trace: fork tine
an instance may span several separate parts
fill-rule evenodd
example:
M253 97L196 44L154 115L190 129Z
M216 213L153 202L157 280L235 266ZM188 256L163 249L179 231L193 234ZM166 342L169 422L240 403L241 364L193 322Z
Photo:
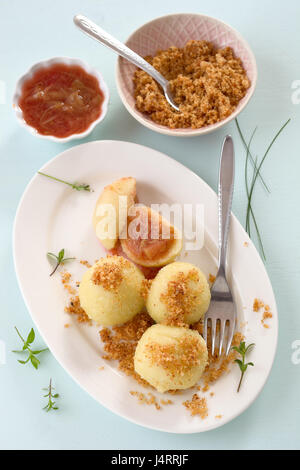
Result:
M204 319L203 333L203 337L205 342L207 343L207 325L208 319L206 315Z
M235 329L235 319L233 320L229 320L229 324L228 339L226 350L226 355L227 357L230 351L233 338Z
M226 320L222 319L221 320L220 331L220 335L219 352L219 356L223 355L222 354L222 351L224 339L226 323Z
M212 356L214 356L215 349L216 333L216 320L215 318L211 318L211 329L212 347Z

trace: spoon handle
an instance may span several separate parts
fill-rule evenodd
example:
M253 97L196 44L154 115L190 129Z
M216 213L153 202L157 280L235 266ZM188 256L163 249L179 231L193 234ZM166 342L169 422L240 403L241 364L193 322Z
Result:
M138 67L143 70L151 76L165 89L168 83L167 81L157 70L141 57L125 45L102 29L96 24L84 16L82 15L76 15L74 18L74 22L76 26L88 35L114 51Z
M227 136L224 141L223 145L220 165L219 186L219 265L220 269L225 271L226 255L228 238L230 225L232 204L234 185L234 167L235 169L234 145L231 136Z

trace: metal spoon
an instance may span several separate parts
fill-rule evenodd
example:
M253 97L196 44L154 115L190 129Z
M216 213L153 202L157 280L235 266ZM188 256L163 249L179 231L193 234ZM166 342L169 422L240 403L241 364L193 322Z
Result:
M179 111L179 107L175 103L170 88L169 81L164 78L157 70L141 57L125 45L106 32L101 28L83 15L76 15L74 18L75 25L85 33L117 53L124 58L143 70L151 76L161 85L168 103L177 111Z

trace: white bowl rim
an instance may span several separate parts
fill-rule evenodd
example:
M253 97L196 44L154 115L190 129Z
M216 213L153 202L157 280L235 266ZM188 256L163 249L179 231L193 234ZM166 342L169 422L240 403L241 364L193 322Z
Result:
M62 143L77 139L81 139L89 135L97 125L105 118L108 108L109 96L109 89L100 72L81 59L64 56L59 56L42 60L34 64L18 79L13 97L13 107L16 113L17 119L22 126L28 129L30 133L40 138ZM19 101L24 83L38 70L49 67L54 64L60 64L60 63L68 65L76 65L80 66L89 74L96 78L104 97L102 104L101 113L99 117L91 123L85 131L81 133L73 134L67 137L61 138L50 135L45 135L41 134L33 127L28 124L23 117L23 113L19 105Z
M251 86L244 97L244 101L240 109L236 109L232 114L225 119L217 123L198 129L193 129L189 128L185 129L171 129L165 126L161 126L153 122L148 120L139 112L133 107L128 104L122 89L120 81L121 74L120 67L121 61L126 60L119 56L117 62L115 75L117 88L121 100L129 113L139 122L146 127L156 132L167 135L178 137L193 137L210 133L215 131L227 124L237 117L247 106L255 91L257 83L258 73L256 58L249 44L237 30L227 23L217 18L207 15L199 13L176 13L159 16L143 24L132 32L125 42L126 45L139 30L154 23L159 20L173 17L184 16L195 16L204 18L215 21L232 30L238 39L244 46L248 53L253 65L253 78L251 82Z

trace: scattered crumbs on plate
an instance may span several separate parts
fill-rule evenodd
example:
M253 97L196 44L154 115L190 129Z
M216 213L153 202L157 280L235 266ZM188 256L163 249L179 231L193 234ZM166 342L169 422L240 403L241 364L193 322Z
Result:
M150 392L147 393L147 395L141 392L135 391L130 391L130 395L135 396L139 399L138 400L139 404L154 405L157 410L160 410L161 408L160 404L157 401L156 397Z
M69 328L70 326L70 324L66 323L65 325L64 323L64 328Z
M215 395L214 392L210 392L210 397L213 397Z
M248 242L244 242L243 246L244 244L244 247L249 247L249 243Z
M104 370L104 366L101 366L97 369L100 371Z
M208 383L207 385L206 383L202 389L202 393L203 391L204 393L208 391L210 387L209 387Z
M71 284L72 276L70 272L66 271L61 271L63 272L60 272L61 277L61 281L64 287L68 292L70 295L74 295L76 294L76 290L75 289Z
M194 416L199 415L202 420L204 420L208 415L208 410L207 405L206 398L202 397L202 398L197 395L197 394L193 394L192 400L188 400L182 403L190 412L191 416Z
M91 268L93 266L86 260L80 260L80 264L81 264L87 267L87 268Z
M78 323L86 323L90 325L92 324L92 322L80 305L79 297L77 296L71 298L69 304L65 307L64 311L69 314L71 315L75 315Z
M170 405L174 403L173 401L169 399L165 400L166 399L161 399L160 402L162 405Z
M216 278L217 277L211 274L209 274L209 282L212 284L215 282Z
M259 312L260 309L264 307L264 303L260 300L256 298L255 297L253 304L253 311L255 312Z
M216 415L215 418L218 419L222 419L223 416L220 414L218 415Z
M184 257L187 257L188 256L188 252L185 252L184 255Z
M273 318L273 314L271 313L270 306L266 304L262 301L256 298L254 301L253 306L253 310L254 312L258 312L262 309L264 309L263 315L261 321L262 326L266 329L268 329L271 327L270 326L266 321L272 318Z

